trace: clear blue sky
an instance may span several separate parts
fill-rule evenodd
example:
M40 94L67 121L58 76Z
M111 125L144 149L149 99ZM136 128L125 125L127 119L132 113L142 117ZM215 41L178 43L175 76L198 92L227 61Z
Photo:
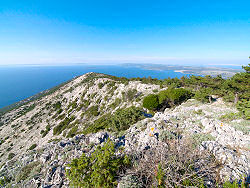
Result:
M127 62L178 63L217 64L247 64L250 53L250 0L149 0L44 0L0 0L0 64L53 64L62 63L66 64L75 63L106 63Z

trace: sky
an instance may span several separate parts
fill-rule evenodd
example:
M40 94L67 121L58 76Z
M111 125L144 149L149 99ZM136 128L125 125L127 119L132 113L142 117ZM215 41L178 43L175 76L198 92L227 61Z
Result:
M84 63L134 63L157 63L196 64L217 64L244 65L249 63L250 49L250 0L244 0L125 0L27 0L0 0L0 65L25 64L47 64L45 65Z

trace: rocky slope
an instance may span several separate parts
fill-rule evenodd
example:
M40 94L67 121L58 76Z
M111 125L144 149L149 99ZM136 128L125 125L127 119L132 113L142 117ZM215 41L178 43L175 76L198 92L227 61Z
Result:
M121 79L101 74L89 73L75 79L59 88L51 94L45 96L11 111L1 116L1 121L3 125L0 128L0 133L1 143L0 147L1 157L0 175L2 179L10 179L8 186L29 187L68 187L69 183L65 176L65 169L70 160L81 155L83 153L91 153L97 145L101 144L108 138L114 141L117 147L123 146L126 153L131 153L141 151L159 145L164 145L165 139L190 137L197 142L197 146L202 150L211 151L219 162L223 164L219 172L222 179L238 178L242 175L248 175L250 170L250 146L249 121L241 119L236 119L232 121L228 121L220 117L226 114L237 111L232 105L224 103L220 98L211 104L203 104L193 99L191 99L177 107L172 109L167 109L163 112L157 112L152 117L148 117L134 124L131 124L129 129L118 133L107 131L100 131L96 133L88 134L81 134L89 125L102 116L109 113L113 114L116 110L134 106L140 107L142 104L142 98L148 94L157 92L161 90L159 85L143 84L138 81L126 81L126 79ZM145 116L151 116L146 113Z

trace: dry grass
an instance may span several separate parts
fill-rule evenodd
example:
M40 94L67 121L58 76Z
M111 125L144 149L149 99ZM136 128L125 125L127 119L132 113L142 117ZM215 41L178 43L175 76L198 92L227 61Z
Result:
M136 155L136 161L134 167L134 172L139 178L143 183L145 187L173 187L200 186L207 183L208 181L214 185L217 182L219 182L218 174L218 170L220 165L215 159L209 152L203 152L193 148L193 144L192 141L185 139L181 140L169 140L166 144L162 144Z

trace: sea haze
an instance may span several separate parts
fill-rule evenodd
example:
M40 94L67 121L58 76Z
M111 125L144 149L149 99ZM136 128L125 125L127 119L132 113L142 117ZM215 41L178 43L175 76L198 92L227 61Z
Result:
M62 83L77 76L84 74L88 72L94 72L103 73L116 76L129 78L134 77L146 77L150 76L154 78L162 79L170 77L177 77L179 78L183 76L189 74L184 74L179 72L175 72L172 70L148 70L132 65L128 66L118 65L74 65L70 66L0 66L0 108L14 103L24 99L33 95Z

